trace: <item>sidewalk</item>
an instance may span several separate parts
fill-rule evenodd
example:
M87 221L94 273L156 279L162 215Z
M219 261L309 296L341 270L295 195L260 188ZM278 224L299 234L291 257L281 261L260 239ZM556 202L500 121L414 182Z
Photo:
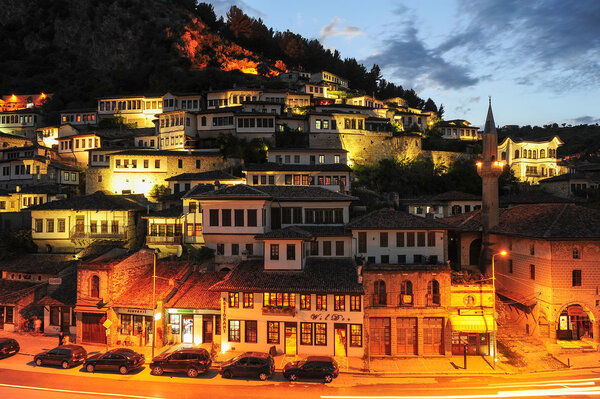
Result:
M341 372L346 374L379 376L383 377L406 376L473 375L491 375L518 374L530 372L551 371L558 371L555 365L549 366L540 362L531 362L525 367L519 367L509 364L510 360L501 356L494 371L491 365L489 357L471 356L467 357L467 369L464 368L464 360L462 356L453 356L448 358L440 357L424 358L420 357L395 359L391 358L372 358L367 363L365 359L354 357L346 358L340 357L336 358ZM37 353L54 348L59 344L57 336L36 335L29 333L0 331L0 337L8 337L16 339L21 347L20 355L33 357ZM570 369L595 368L600 367L600 352L554 356L557 363L563 363L561 369L568 370L567 363L571 365ZM286 363L302 359L304 356L290 356L281 354L274 357L276 369L281 370ZM213 368L217 368L221 363L243 353L235 351L224 353L218 352L213 362ZM152 360L151 347L141 347L133 346L129 348L145 355L147 364ZM89 354L106 351L106 346L83 344ZM185 344L178 344L155 349L155 355L168 351L172 351L182 346L190 346ZM206 349L210 351L210 347L205 346Z

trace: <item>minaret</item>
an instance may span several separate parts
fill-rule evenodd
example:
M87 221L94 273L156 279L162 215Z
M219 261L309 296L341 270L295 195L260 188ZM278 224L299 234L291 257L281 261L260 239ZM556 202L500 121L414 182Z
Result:
M490 246L493 245L490 241L489 233L490 229L498 225L499 219L499 208L498 179L502 172L503 166L503 162L497 160L498 148L497 134L491 106L491 96L483 134L483 147L482 160L477 163L477 167L478 173L482 179L482 197L481 220L483 230L482 241L482 252L481 261L482 271L485 272L491 260L491 253Z

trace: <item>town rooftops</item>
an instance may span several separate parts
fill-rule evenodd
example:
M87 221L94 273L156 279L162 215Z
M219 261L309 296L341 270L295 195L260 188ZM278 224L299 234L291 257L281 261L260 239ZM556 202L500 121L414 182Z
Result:
M251 186L242 184L221 188L217 190L196 195L186 195L187 198L208 199L269 199L283 201L353 201L358 199L352 196L331 191L321 187L313 186Z
M306 148L292 147L288 148L284 147L279 147L277 148L271 148L267 151L270 153L279 153L300 152L321 153L325 152L326 153L334 152L332 153L347 153L348 151L344 149L340 148Z
M206 150L186 151L166 150L144 149L130 149L122 151L116 152L111 155L116 156L116 155L139 156L168 156L179 157L192 156L196 157L201 156L222 156L221 152L217 149Z
M176 206L172 206L168 208L157 211L152 211L142 216L143 219L156 218L162 218L177 219L183 216L183 205L178 205Z
M166 307L173 308L198 309L203 309L220 310L220 293L216 291L209 291L210 287L223 280L227 273L226 272L204 271L190 273L190 275L173 296L166 305Z
M0 304L12 304L16 303L27 296L43 286L48 283L45 282L39 283L33 283L21 281L8 280L0 279Z
M23 194L61 194L61 187L57 184L46 184L44 185L33 185L25 187L21 187L18 193Z
M438 272L445 271L450 272L451 268L446 264L437 264L433 265L421 264L388 265L380 264L369 264L364 267L363 272L399 272L397 273L406 272L422 272L420 271Z
M21 254L17 257L9 260L3 260L0 266L0 271L31 274L42 274L57 275L63 270L73 265L76 261L72 254L59 254L31 253L29 254Z
M212 184L197 184L188 192L180 198L194 198L199 195L209 192L215 191L216 187Z
M243 170L252 172L257 171L279 171L302 172L320 171L335 172L350 172L352 171L350 167L343 163L329 164L316 164L312 165L302 164L291 164L268 162L266 163L253 163L244 165Z
M573 204L524 204L500 210L499 225L491 229L492 233L535 238L550 239L561 239L565 240L574 239L600 239L600 210L585 207ZM443 219L444 223L453 228L462 231L481 231L481 210Z
M571 198L566 198L560 197L550 194L543 192L536 191L534 192L526 192L518 194L506 195L499 197L499 203L501 207L510 206L520 204L526 204L571 203L579 202L583 201Z
M300 226L290 226L280 229L273 230L263 234L256 235L254 238L259 240L268 239L309 239L319 237L332 237L351 236L350 230L346 230L344 226L306 226L302 225Z
M447 226L433 219L424 218L412 215L406 212L394 210L395 209L387 208L374 211L365 215L355 218L346 225L346 228L355 230L359 229L374 230L394 230L398 229L421 230L448 230Z
M294 271L264 271L262 260L249 260L240 262L222 281L212 286L210 291L257 292L282 292L331 294L354 294L359 295L364 293L362 285L358 283L356 268L352 260L348 258L333 259L329 258L307 258L304 270Z
M128 210L135 211L146 209L132 199L125 196L115 195L108 195L99 191L93 194L49 202L40 205L36 205L29 208L31 211L46 210Z
M74 306L77 301L77 269L74 265L66 275L61 277L62 280L60 285L52 292L38 301L36 305L47 306Z
M481 201L481 196L463 192L457 191L448 191L443 193L442 193L431 196L421 197L413 199L402 199L403 202L412 204L428 202L427 203L437 202L441 203L445 202L458 201Z
M170 177L164 180L167 181L210 181L210 182L226 180L239 180L243 178L239 177L236 177L222 170L214 170L212 171L201 172L195 173L185 173Z
M576 173L567 173L547 178L539 180L539 183L548 183L568 181L575 180L588 180L596 183L600 183L600 174L592 173L574 172Z

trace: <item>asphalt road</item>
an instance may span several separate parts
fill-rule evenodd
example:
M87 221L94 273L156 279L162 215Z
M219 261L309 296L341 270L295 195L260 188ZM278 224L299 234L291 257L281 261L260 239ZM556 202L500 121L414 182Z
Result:
M278 373L269 381L233 379L229 380L222 379L214 369L192 380L184 375L151 376L147 367L136 372L124 376L111 372L88 373L78 366L68 370L51 367L37 367L25 356L17 355L11 358L0 360L0 399L45 398L62 399L87 398L138 399L237 398L334 399L357 398L384 399L428 398L451 399L455 398L586 397L600 397L600 370L566 371L551 373L526 374L515 376L478 376L416 377L385 377L342 374L331 385L316 381L289 383Z

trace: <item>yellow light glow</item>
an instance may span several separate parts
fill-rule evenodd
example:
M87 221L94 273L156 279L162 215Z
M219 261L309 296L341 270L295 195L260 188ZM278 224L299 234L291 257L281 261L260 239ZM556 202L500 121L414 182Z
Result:
M14 94L12 94L9 101L13 102L17 102L17 100L18 100L16 95Z
M196 338L194 341L195 346L196 345L200 345L201 343L201 342L200 338Z
M501 168L505 165L504 164L503 162L500 162L499 165Z
M40 98L43 99L41 100L46 99L46 97L47 97L45 93L42 92L40 96Z
M154 316L155 320L157 321L161 320L162 316L162 313L156 313Z
M504 250L499 253L501 256L505 256L509 253L508 252Z
M475 164L479 167L483 166L482 165L482 162L478 162Z
M222 343L221 346L221 353L225 353L230 350L230 345L227 343Z

